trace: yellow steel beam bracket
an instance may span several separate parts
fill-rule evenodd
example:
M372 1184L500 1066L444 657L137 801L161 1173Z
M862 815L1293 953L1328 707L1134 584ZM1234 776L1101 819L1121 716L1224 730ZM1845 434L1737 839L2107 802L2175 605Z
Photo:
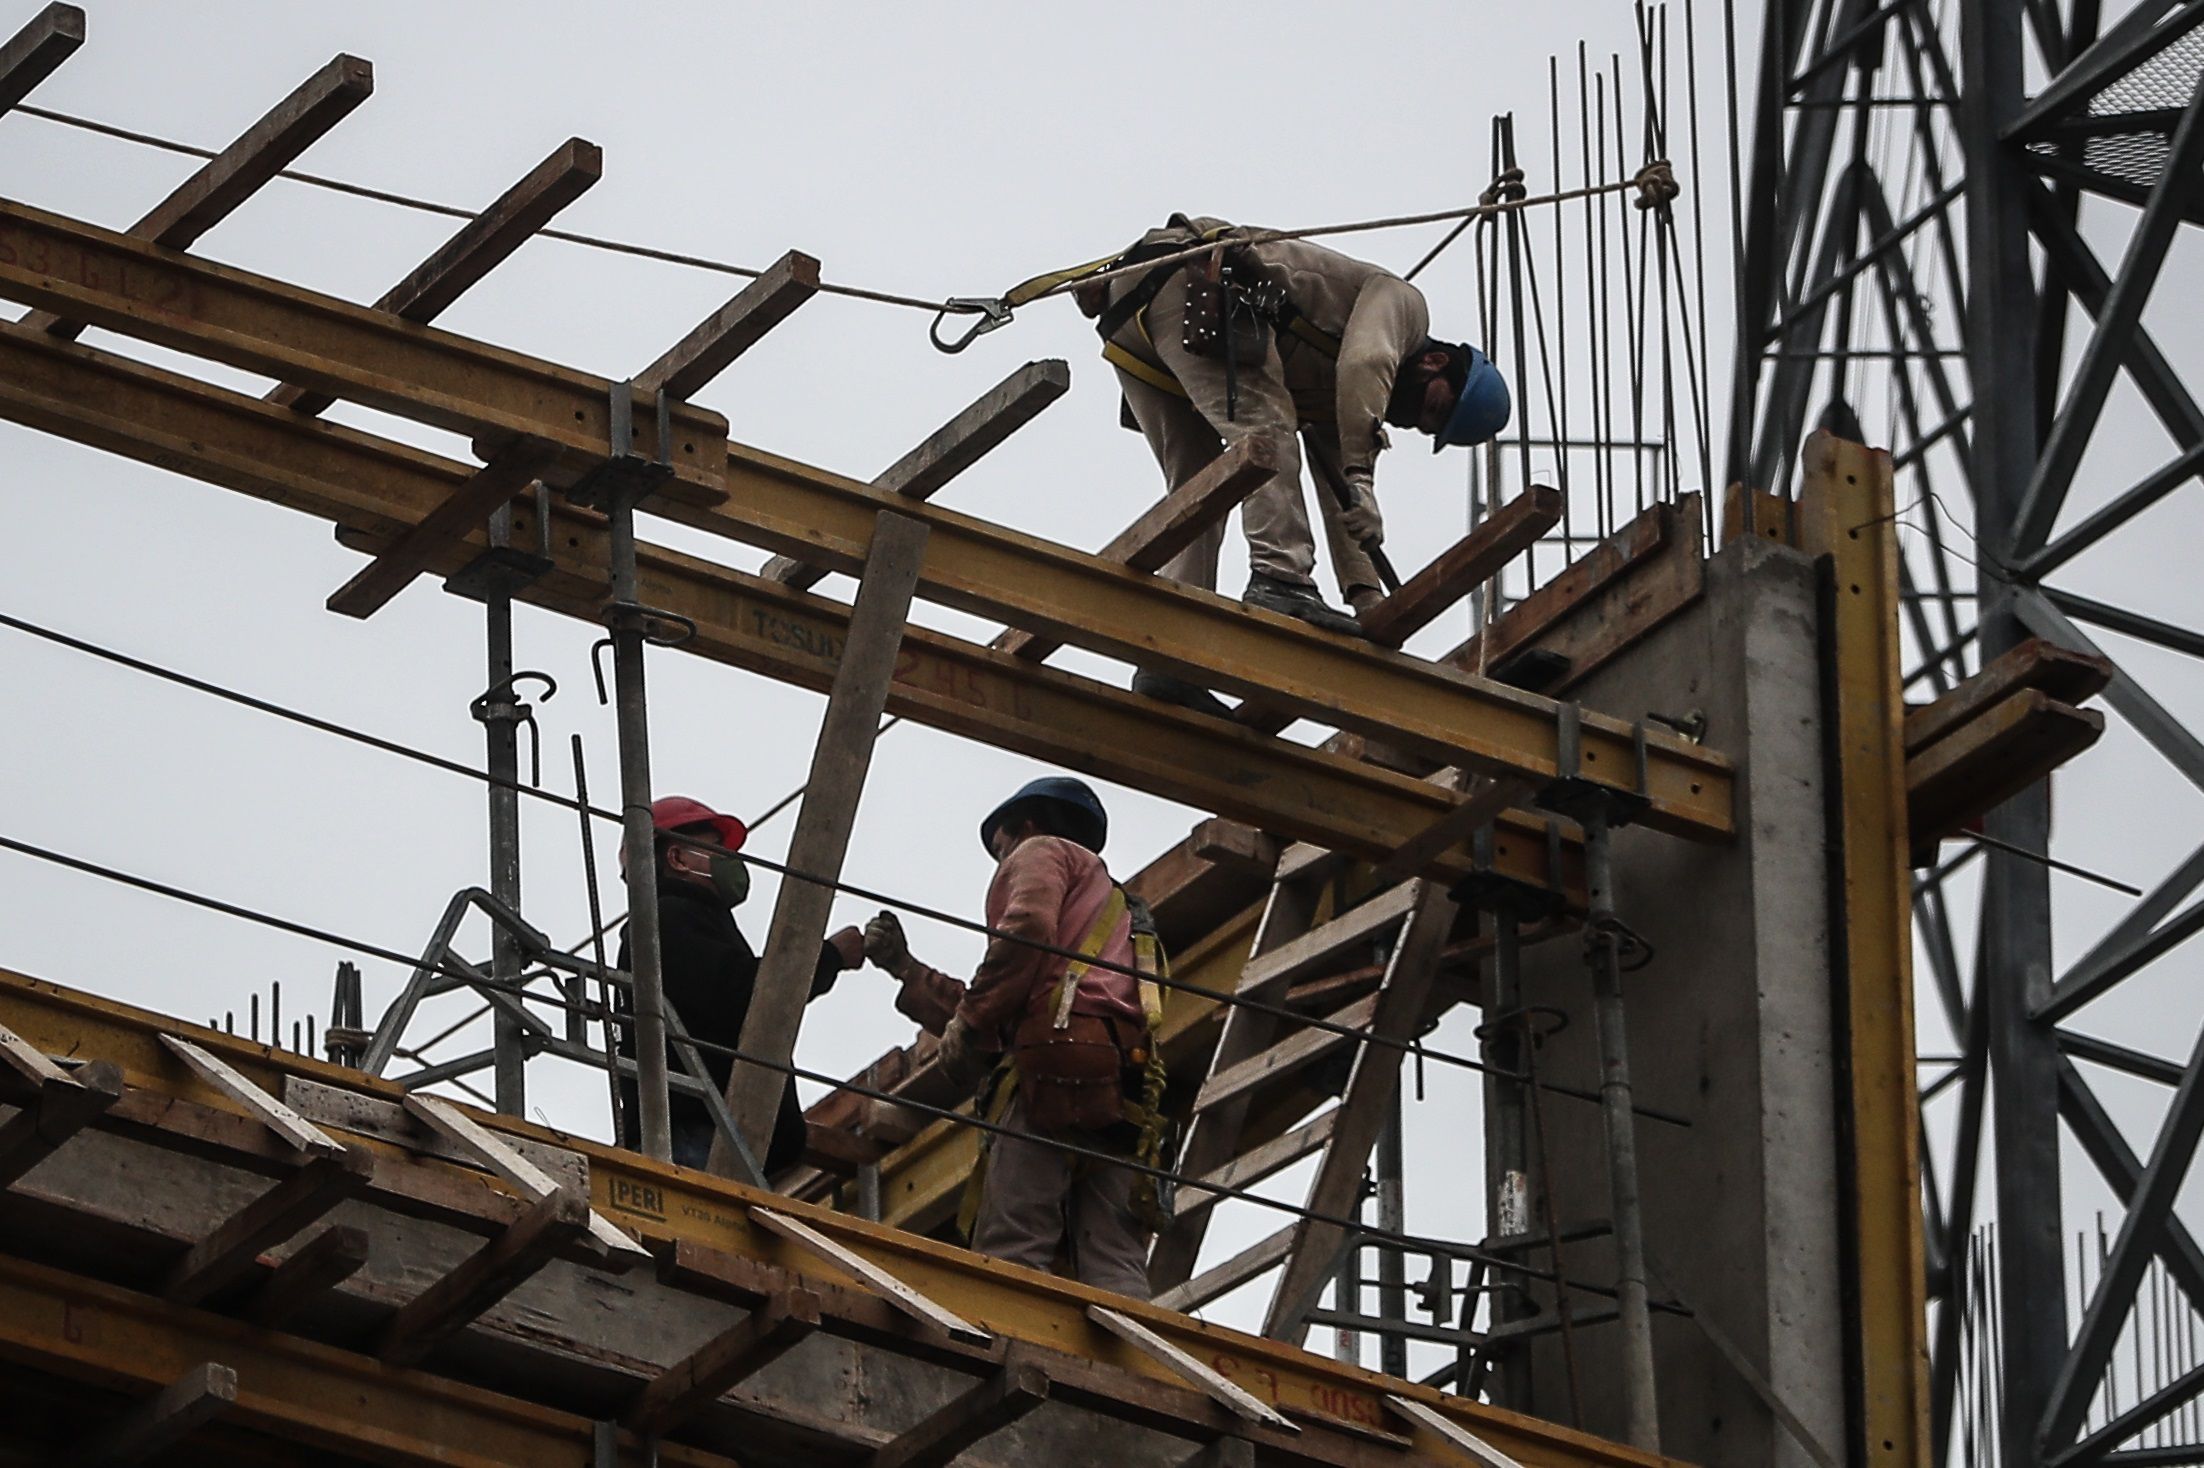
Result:
M1827 634L1833 644L1836 735L1844 902L1842 969L1854 1178L1853 1281L1859 1302L1855 1368L1862 1385L1861 1460L1885 1468L1925 1468L1929 1461L1925 1265L1920 1201L1919 1104L1915 1067L1908 820L1899 649L1898 541L1890 456L1821 432L1807 444L1798 510L1802 549L1828 560Z
M1444 763L1546 783L1561 772L1554 702L1410 656L1384 652L1131 569L741 445L724 445L724 420L678 404L668 445L675 475L654 511L713 532L840 571L860 571L878 513L891 509L924 521L931 533L920 593L935 601L1421 751ZM264 373L497 443L528 434L558 447L568 470L581 474L610 453L609 382L250 273L208 263L24 205L0 201L0 295L245 370ZM1580 778L1625 790L1642 764L1647 825L1701 839L1724 839L1732 832L1731 769L1723 758L1664 732L1639 751L1625 722L1584 715Z

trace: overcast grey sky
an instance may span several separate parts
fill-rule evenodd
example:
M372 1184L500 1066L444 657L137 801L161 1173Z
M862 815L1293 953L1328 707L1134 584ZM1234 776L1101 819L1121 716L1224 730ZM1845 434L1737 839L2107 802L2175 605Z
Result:
M572 134L603 145L607 173L561 226L762 266L792 246L821 257L827 278L926 296L991 294L1032 273L1108 252L1175 209L1289 227L1462 205L1487 181L1487 117L1518 110L1534 192L1546 187L1546 57L1588 39L1596 57L1633 44L1622 0L1557 0L1541 5L1122 5L1078 15L1013 4L810 6L382 3L371 7L105 0L90 6L90 42L33 100L122 125L218 147L339 50L376 62L377 94L302 160L308 169L474 208ZM0 662L16 715L0 723L0 831L401 950L418 949L451 892L485 877L482 789L6 633ZM481 757L467 703L484 685L479 610L422 582L366 624L327 614L322 599L360 564L318 522L13 426L5 426L0 608L467 762ZM1063 302L1043 304L958 358L931 351L921 314L820 296L702 395L742 441L868 478L1023 360L1067 357L1074 391L948 491L944 502L1071 545L1098 546L1155 495L1156 473L1139 438L1117 428L1117 400L1086 324ZM280 979L289 1014L324 1009L336 951L9 856L0 857L0 964L194 1019L236 1010ZM740 283L728 278L537 240L444 316L452 329L611 376L637 371ZM942 908L975 911L989 870L972 821L1037 766L911 725L881 742L847 876ZM822 702L819 697L675 654L651 663L656 784L747 815L801 782ZM278 182L206 238L200 253L357 300L371 300L451 232L452 222ZM120 228L189 172L190 161L15 115L0 121L0 194ZM2100 812L2075 856L2147 883L2196 842L2194 793L2099 755L2060 790L2062 822L2082 803ZM588 626L520 609L519 662L556 675L563 691L541 710L548 785L567 789L566 736L584 734L600 804L616 787L612 722L590 692ZM1459 534L1466 510L1462 456L1390 455L1380 476L1395 553L1414 565ZM799 1063L844 1074L911 1036L880 975L862 973L811 1009ZM586 928L576 831L568 813L524 804L526 914L560 939ZM1115 867L1127 874L1182 835L1200 812L1109 789ZM1411 1223L1462 1238L1483 1228L1472 1168L1411 1167ZM2195 606L2189 566L2143 550L2086 573L2166 617ZM1476 1130L1473 1078L1437 1067L1410 1145L1435 1160ZM530 1106L555 1124L602 1135L602 1081L538 1064ZM1707 220L1725 221L1718 8L1706 5L1703 68ZM1475 336L1473 279L1466 249L1423 276L1439 335ZM2081 501L2108 496L2158 462L2160 434L2128 462L2091 463ZM1716 384L1726 383L1726 227L1711 229ZM978 955L972 936L913 923L916 947L952 970ZM1440 230L1374 236L1347 248L1405 269ZM2162 698L2204 718L2191 671L2146 656ZM646 533L749 568L763 554L654 524ZM1219 1253L1277 1223L1245 1209L1212 1237ZM343 409L336 416L451 451L440 435ZM399 981L391 965L366 963L371 1020ZM2139 1044L2167 1028L2156 1007L2122 1009ZM744 924L761 935L775 888L762 879ZM1455 1015L1437 1043L1469 1049L1471 1017ZM792 822L761 830L755 849L778 856ZM608 902L617 902L608 828L598 844ZM2167 532L2197 543L2193 498ZM1416 645L1441 648L1462 633L1455 617ZM971 620L929 608L929 624L985 632ZM862 921L870 906L847 898L836 921ZM2079 894L2099 922L2121 910Z

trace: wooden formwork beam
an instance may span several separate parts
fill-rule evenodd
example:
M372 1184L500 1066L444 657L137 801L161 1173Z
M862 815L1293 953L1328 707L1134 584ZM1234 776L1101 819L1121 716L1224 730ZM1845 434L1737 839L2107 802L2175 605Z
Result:
M705 319L636 378L637 386L652 393L663 391L676 399L690 398L816 293L820 276L820 261L792 249Z
M333 1225L291 1253L255 1287L238 1308L239 1316L262 1327L277 1328L322 1298L364 1267L370 1256L370 1245L365 1231L349 1225Z
M1247 1433L1280 1468L1384 1468L1405 1450L1444 1464L1462 1461L1444 1442L1418 1432L1408 1441L1387 1430L1385 1391L1406 1392L1510 1451L1553 1465L1651 1465L1655 1460L1566 1429L1497 1412L1126 1299L1108 1307L1171 1350L1133 1348L1092 1316L1093 1290L504 1117L467 1112L473 1123L504 1138L561 1143L585 1159L593 1195L624 1224L638 1228L664 1260L658 1281L563 1293L598 1270L558 1271L537 1304L565 1298L569 1312L478 1326L511 1348L586 1353L595 1301L649 1297L656 1308L686 1312L683 1321L722 1320L711 1300L752 1307L779 1291L802 1287L819 1296L822 1331L912 1360L985 1376L1025 1351L1048 1373L1052 1402L1200 1442L1226 1432ZM419 1419L455 1411L435 1435L475 1445L488 1462L564 1462L573 1451L539 1442L532 1451L458 1400L472 1391L444 1374L386 1370L352 1356L133 1295L159 1329L114 1331L86 1314L72 1342L103 1362L127 1350L129 1369L108 1382L153 1388L198 1360L227 1360L241 1371L241 1421L309 1447L348 1441L319 1433L357 1430L351 1381L366 1383L392 1437L358 1436L381 1461L407 1462ZM394 1085L53 986L0 976L0 1021L38 1048L112 1055L148 1085L132 1091L135 1139L157 1140L177 1166L222 1170L296 1157L257 1122L181 1100L173 1091L196 1089L159 1042L161 1033L183 1033L265 1090L281 1092L283 1075L305 1076L389 1104L402 1094ZM440 1158L363 1135L378 1161L376 1187L361 1203L456 1224L473 1232L527 1215L507 1191ZM1205 1399L1179 1355L1246 1387L1300 1430L1240 1417ZM0 1258L0 1354L31 1365L56 1358L15 1339L25 1322L8 1287L19 1261ZM984 1326L959 1340L893 1294L889 1280ZM570 1421L548 1387L541 1404L515 1403L529 1431ZM302 1353L339 1368L313 1376L302 1396L291 1363ZM662 1442L666 1464L722 1461ZM71 1288L115 1298L110 1287L70 1278ZM102 1206L53 1195L40 1206ZM169 1369L168 1348L194 1352ZM777 1233L762 1214L801 1228ZM85 1355L59 1358L82 1373ZM464 1208L449 1190L467 1182ZM379 1215L355 1212L371 1228Z
M732 443L717 464L725 421L677 403L669 480L659 511L696 528L843 571L859 571L879 511L897 508L928 525L931 546L920 590L928 599L1356 731L1395 741L1451 764L1545 782L1561 774L1562 737L1551 701L1418 659L1382 651L929 504L917 503L825 471ZM22 205L0 202L0 294L180 350L333 391L393 412L495 441L528 432L563 446L583 473L610 454L608 382L236 270L156 250L130 238ZM1622 721L1583 713L1577 777L1646 797L1642 824L1703 839L1725 839L1733 830L1731 766L1722 757L1665 732L1643 733ZM30 269L28 255L46 259L49 271Z
M731 1068L726 1101L754 1157L766 1157L790 1078L788 1071L820 961L821 950L851 839L929 535L923 524L886 511L879 518L812 758L780 888L737 1045L743 1056ZM708 1163L726 1176L735 1152L728 1138L715 1134Z
M735 1326L706 1342L644 1387L622 1420L635 1433L654 1437L668 1431L806 1339L820 1326L820 1299L812 1290L792 1288L775 1292Z
M376 1355L395 1366L416 1364L445 1339L458 1332L539 1271L572 1242L586 1234L590 1211L587 1201L561 1187L536 1199L519 1219L406 1304L385 1325L377 1337Z
M1224 451L1191 478L1148 509L1097 554L1100 559L1148 572L1158 571L1223 516L1275 476L1282 462L1276 447L1268 437L1250 436ZM1043 660L1063 645L1062 641L1015 628L996 637L993 647L1030 660Z
M585 1462L594 1436L589 1419L432 1375L391 1370L371 1358L164 1302L115 1286L0 1254L0 1340L15 1369L33 1369L87 1384L157 1392L211 1358L235 1370L241 1386L228 1421L304 1449L371 1456L383 1463L441 1468L454 1464ZM665 1468L735 1468L724 1456L666 1443L659 1451ZM472 1457L454 1459L455 1443L463 1443Z
M169 249L184 250L233 212L373 93L373 67L363 59L341 53L315 73L133 225L129 234ZM23 328L72 339L82 333L85 323L35 309L18 324Z
M873 1454L866 1468L945 1468L964 1452L1047 1402L1050 1384L1045 1374L1031 1363L1012 1361L983 1381L919 1421Z
M596 144L572 137L456 233L374 303L376 308L419 323L433 320L601 178L603 154ZM336 401L332 396L284 384L270 391L267 401L307 416L318 416Z
M1359 855L1383 858L1452 808L1455 797L1433 785L1336 753L1264 736L915 626L907 629L888 710L966 737L1141 788L1275 832ZM337 522L347 542L378 550L447 500L473 471L469 466L342 426L315 424L253 398L73 344L0 332L0 416ZM659 546L643 545L640 594L648 603L692 618L699 630L684 650L821 691L830 687L847 630L848 607ZM596 624L606 584L607 538L601 517L554 505L554 572L520 592L521 599ZM1509 815L1494 856L1501 873L1535 886L1581 893L1581 856L1565 845L1560 870L1550 869L1544 818ZM462 568L484 542L479 536L451 544L432 567L447 574ZM1458 850L1439 859L1435 869L1459 874L1469 868ZM515 507L515 535L532 534L534 509Z
M325 392L476 439L502 443L515 435L533 435L559 446L563 471L578 477L600 466L611 455L611 381L230 267L214 265L127 235L0 200L0 296L190 354ZM675 403L668 447L674 477L657 491L663 499L712 500L723 495L725 419L689 403ZM657 454L655 401L637 389L632 404L638 453Z
M1368 637L1378 645L1396 648L1493 577L1561 520L1563 496L1548 487L1534 485L1496 510L1475 528L1359 618Z
M315 1157L242 1208L186 1253L167 1274L162 1291L164 1297L182 1304L198 1304L245 1278L264 1251L282 1244L326 1217L337 1205L363 1191L373 1174L373 1161L366 1153L344 1150L333 1156Z
M30 92L83 44L85 37L85 14L80 7L56 0L18 30L4 45L0 45L0 113L19 104Z
M235 1406L238 1388L237 1372L225 1365L203 1361L151 1396L125 1409L117 1418L88 1436L68 1453L68 1461L78 1468L133 1468L176 1446L202 1425Z
M921 501L930 498L1070 389L1069 365L1058 359L1025 363L872 481L875 489ZM760 574L800 590L812 587L829 573L786 556L775 556L766 563Z

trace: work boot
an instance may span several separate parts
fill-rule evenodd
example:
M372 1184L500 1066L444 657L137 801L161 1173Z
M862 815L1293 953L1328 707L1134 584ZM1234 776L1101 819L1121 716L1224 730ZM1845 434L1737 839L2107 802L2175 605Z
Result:
M1171 675L1143 670L1137 670L1130 686L1136 694L1221 718L1230 719L1234 710L1209 690Z
M1261 572L1253 572L1241 598L1242 604L1285 614L1320 628L1358 638L1364 635L1355 618L1326 604L1312 586L1284 580Z

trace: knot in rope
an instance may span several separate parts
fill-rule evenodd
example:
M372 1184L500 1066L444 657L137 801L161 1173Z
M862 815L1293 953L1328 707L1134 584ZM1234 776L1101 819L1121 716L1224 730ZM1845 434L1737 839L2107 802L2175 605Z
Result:
M1637 192L1635 207L1642 210L1666 207L1680 196L1681 188L1668 161L1656 160L1644 166L1634 177L1632 182Z
M1520 167L1511 167L1497 175L1490 186L1479 197L1480 205L1489 208L1505 203L1510 204L1521 203L1527 196L1524 180L1524 173Z

